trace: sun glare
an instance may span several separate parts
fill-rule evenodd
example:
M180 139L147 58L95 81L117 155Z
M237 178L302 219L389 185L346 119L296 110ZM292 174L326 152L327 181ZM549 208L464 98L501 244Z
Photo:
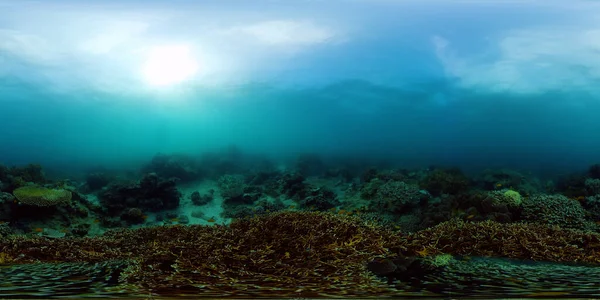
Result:
M182 82L195 75L198 70L198 63L191 53L189 48L185 46L162 46L151 49L142 70L145 81L152 86L171 86Z

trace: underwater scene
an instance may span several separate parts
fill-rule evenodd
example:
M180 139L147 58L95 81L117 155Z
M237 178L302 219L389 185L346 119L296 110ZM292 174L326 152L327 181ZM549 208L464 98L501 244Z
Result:
M113 298L158 299L192 298L269 298L290 299L333 298L600 298L600 2L580 0L561 1L383 0L274 1L192 0L150 1L0 0L0 299Z

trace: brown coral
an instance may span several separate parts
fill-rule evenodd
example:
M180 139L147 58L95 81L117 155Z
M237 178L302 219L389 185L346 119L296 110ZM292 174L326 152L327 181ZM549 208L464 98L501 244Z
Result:
M50 239L39 237L13 236L0 240L0 252L10 257L19 258L17 263L62 262L97 262L126 261L127 265L120 274L120 281L159 294L172 293L174 289L196 294L250 296L271 295L307 297L333 295L384 295L391 288L367 271L367 263L378 257L389 259L406 256L429 256L443 253L465 255L498 256L540 260L600 263L600 235L596 234L532 224L501 224L489 221L477 223L454 220L410 235L393 232L349 216L317 212L280 212L236 221L228 226L170 226L112 231L101 237Z
M600 264L600 234L537 224L516 223L504 224L491 221L479 222L468 222L457 220L453 220L407 236L403 241L403 245L408 249L408 253L416 253L426 248L429 255L443 253L471 256L489 256L559 262L583 262Z

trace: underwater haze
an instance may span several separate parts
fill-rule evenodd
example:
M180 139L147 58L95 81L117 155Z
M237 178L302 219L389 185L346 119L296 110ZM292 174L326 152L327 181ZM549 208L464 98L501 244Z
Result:
M130 299L269 298L416 297L439 298L600 298L600 5L600 1L570 0L153 0L0 0L0 299L126 298Z
M0 0L0 164L15 165L38 162L49 171L75 171L98 166L126 166L148 161L157 153L197 154L234 145L247 152L283 159L308 152L326 156L393 162L404 167L447 165L474 172L485 168L512 168L536 173L555 174L582 169L598 161L600 118L600 3L593 1L395 1L391 0L265 1L46 1Z

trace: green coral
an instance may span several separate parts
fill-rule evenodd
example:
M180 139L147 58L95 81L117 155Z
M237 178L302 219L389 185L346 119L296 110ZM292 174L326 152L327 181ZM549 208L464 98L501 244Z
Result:
M62 189L50 189L34 185L17 188L13 192L13 194L21 203L29 205L38 206L52 206L67 202L71 200L72 196L72 192Z
M573 200L559 194L551 195L539 194L524 199L522 206L523 207L522 214L523 219L528 221L553 226L557 225L566 228L572 228L581 229L585 227L585 220L586 212L578 201Z
M523 198L520 193L514 190L510 189L504 189L500 190L494 191L486 193L490 197L495 205L504 205L515 208L521 207L523 200Z
M512 190L508 189L510 190L506 190L503 194L509 201L509 204L512 204L512 206L520 206L522 202L522 198L519 192Z
M426 257L426 262L430 265L434 267L444 267L448 265L454 258L451 254L439 254L441 255L437 255L430 257Z

